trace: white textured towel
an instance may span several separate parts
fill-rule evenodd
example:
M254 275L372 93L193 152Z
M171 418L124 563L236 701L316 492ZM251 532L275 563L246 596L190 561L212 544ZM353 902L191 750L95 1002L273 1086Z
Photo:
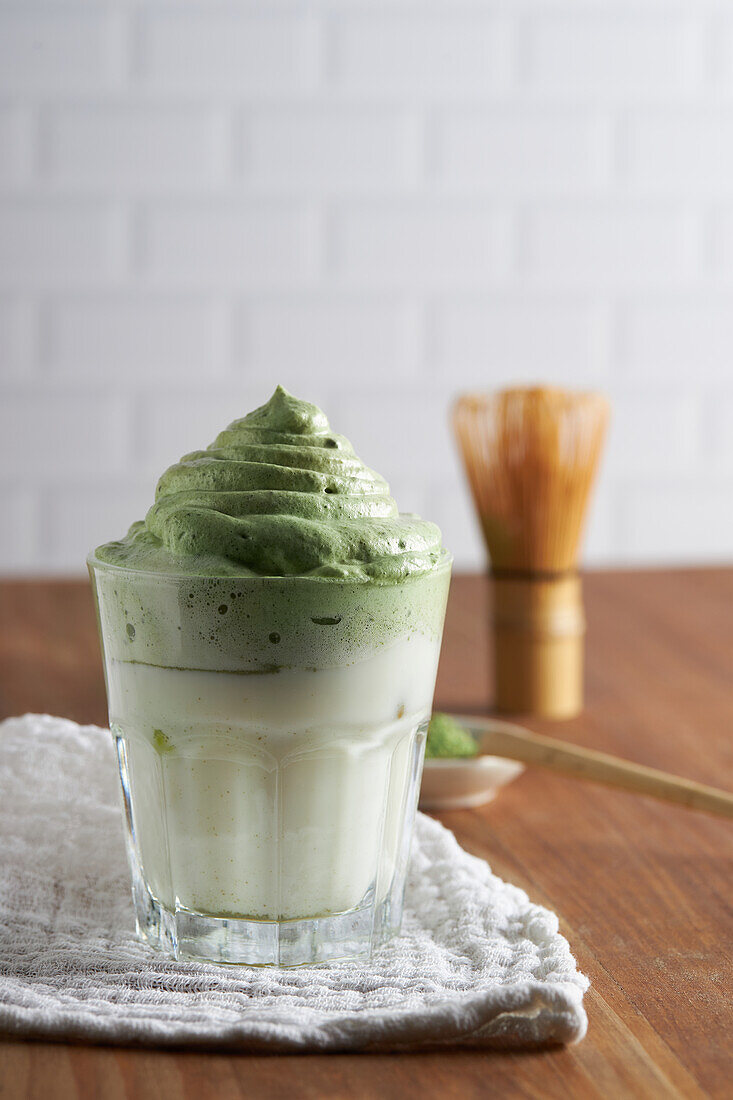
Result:
M310 1050L401 1049L433 1045L518 1046L579 1040L587 1029L582 1000L588 982L579 972L553 913L530 903L525 893L494 876L486 863L463 852L450 832L419 814L409 874L403 935L379 950L368 965L353 963L295 969L263 969L170 961L135 939L123 834L123 819L110 732L46 716L25 716L0 723L0 1030L17 1036L158 1045L189 1045L277 1051Z

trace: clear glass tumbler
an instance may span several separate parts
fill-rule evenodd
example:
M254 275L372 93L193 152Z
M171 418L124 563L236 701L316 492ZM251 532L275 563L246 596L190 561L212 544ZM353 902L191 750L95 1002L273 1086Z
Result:
M324 578L201 577L130 570L89 558L98 611L112 733L115 739L125 808L134 905L139 935L169 953L228 963L295 965L368 957L374 945L398 931L450 575L450 557L430 573L386 586Z

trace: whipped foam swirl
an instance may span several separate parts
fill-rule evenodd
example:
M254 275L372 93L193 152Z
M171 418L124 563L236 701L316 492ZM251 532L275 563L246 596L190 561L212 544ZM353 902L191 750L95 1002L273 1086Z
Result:
M125 540L98 548L99 559L133 568L210 574L231 573L271 576L305 575L390 582L428 571L445 559L439 528L411 514L400 514L384 479L361 462L347 439L332 432L323 411L278 387L269 402L223 430L209 449L189 453L160 477L154 502L143 523L134 524Z

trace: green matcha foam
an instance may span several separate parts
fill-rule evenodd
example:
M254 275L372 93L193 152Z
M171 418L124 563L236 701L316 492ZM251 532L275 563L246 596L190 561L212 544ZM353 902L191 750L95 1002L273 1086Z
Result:
M145 521L134 523L125 539L101 545L90 559L108 659L174 668L267 673L295 667L321 668L361 660L375 649L415 634L440 640L450 573L450 555L442 548L439 528L415 516L400 514L384 479L363 464L347 440L331 431L324 413L278 387L269 402L223 431L208 449L188 454L163 474Z
M313 404L299 400L279 386L266 404L231 425L206 449L187 454L159 478L155 501L144 521L134 524L124 539L98 547L97 560L131 569L215 576L227 575L280 577L307 576L388 583L426 573L445 559L439 528L414 515L400 515L385 480L361 462L347 439L332 432L325 414Z

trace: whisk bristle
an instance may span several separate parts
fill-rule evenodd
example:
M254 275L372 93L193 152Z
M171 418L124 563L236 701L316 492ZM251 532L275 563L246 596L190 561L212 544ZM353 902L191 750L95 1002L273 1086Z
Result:
M576 565L588 500L601 452L609 411L608 400L598 394L539 387L508 389L494 393L461 395L454 406L453 423L493 569L552 573L570 570Z

